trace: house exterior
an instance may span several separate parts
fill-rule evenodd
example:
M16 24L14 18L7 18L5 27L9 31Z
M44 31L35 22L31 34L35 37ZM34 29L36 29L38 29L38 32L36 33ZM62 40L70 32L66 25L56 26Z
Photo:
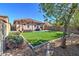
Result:
M43 30L48 30L52 29L53 26L47 22L46 23L45 21L43 26L44 26Z
M5 27L5 23L4 25L5 22L4 21L0 19L0 56L2 52L3 54L3 41L5 37L5 29L4 31Z
M0 20L4 21L5 26L6 36L9 34L10 30L10 25L8 16L0 16Z
M44 23L39 21L37 21L29 18L27 19L21 19L15 20L13 24L15 28L16 31L32 31L39 30L43 30L44 26L43 28Z
M8 34L10 30L10 25L9 24L8 17L6 16L0 16L0 54L3 53L3 46L4 46L3 42L5 39L5 38Z

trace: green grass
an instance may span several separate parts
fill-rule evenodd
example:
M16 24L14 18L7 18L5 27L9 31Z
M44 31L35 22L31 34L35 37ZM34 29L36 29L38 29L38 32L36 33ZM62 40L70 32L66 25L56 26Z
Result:
M58 31L55 31L51 32L26 32L22 33L22 34L26 40L32 44L34 46L35 46L48 41L53 40L62 36L63 34L63 33Z

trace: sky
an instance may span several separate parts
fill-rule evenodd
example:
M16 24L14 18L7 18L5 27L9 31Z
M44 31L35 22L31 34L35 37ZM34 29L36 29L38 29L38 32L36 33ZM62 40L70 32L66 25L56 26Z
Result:
M27 18L31 18L35 20L42 21L44 21L44 17L43 16L41 11L40 13L39 4L27 3L3 3L1 4L0 2L0 15L7 16L9 17L9 21L12 25L14 23L12 22L16 19Z

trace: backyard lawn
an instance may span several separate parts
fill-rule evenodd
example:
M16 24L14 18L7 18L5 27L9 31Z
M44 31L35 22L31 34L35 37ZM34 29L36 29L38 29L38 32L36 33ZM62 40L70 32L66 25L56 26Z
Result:
M53 40L62 36L63 34L63 32L55 31L51 31L53 32L26 32L22 33L23 37L34 46L35 46L48 41Z

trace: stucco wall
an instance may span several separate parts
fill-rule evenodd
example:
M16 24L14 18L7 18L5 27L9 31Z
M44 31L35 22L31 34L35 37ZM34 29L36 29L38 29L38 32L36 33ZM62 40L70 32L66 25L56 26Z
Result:
M6 23L6 35L8 35L10 31L10 24L8 23Z
M23 25L16 24L16 26L15 26L17 31L20 30L20 31L25 30L33 30L37 29L37 27L38 26L38 28L42 29L41 28L41 27L42 26L38 25L27 24Z
M9 34L10 30L9 18L4 16L1 16L0 19L6 21L4 22L6 29L5 27L6 35L7 36Z
M0 21L0 54L3 53L3 42L5 38L6 34L6 29L5 31L6 27L5 23L1 20Z

